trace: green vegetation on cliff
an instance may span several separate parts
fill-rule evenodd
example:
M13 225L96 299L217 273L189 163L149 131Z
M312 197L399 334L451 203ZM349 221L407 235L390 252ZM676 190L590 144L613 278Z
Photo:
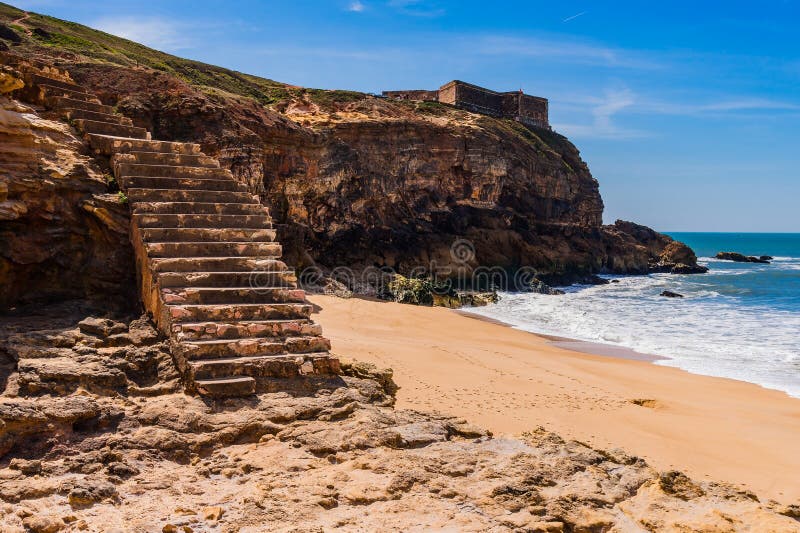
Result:
M56 48L58 54L66 59L111 64L129 67L143 66L170 73L193 85L218 89L237 95L253 98L264 104L269 104L288 96L286 85L267 79L241 73L195 61L184 59L152 49L138 43L78 24L43 15L26 12L6 4L0 3L0 29L13 31L20 39L18 44L6 39L13 49L32 54L43 53L51 55ZM1 40L5 31L0 33Z

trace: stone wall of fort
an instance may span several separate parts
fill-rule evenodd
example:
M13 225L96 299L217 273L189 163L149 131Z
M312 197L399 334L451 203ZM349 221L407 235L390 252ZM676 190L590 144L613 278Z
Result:
M501 93L458 80L454 80L440 87L439 91L417 90L393 91L385 91L381 94L386 97L403 100L436 101L473 112L497 117L517 120L529 126L533 126L549 128L549 122L548 99L527 95L519 91Z

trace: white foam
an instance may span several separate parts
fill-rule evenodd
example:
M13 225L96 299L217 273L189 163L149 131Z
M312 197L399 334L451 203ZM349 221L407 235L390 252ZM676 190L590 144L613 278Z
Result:
M800 397L800 313L741 305L737 295L748 290L729 286L723 295L702 276L674 276L657 274L652 276L619 278L619 283L589 287L572 287L562 296L527 294L502 294L498 304L470 311L506 322L518 328L534 332L618 345L644 353L669 357L658 363L679 367L697 373L750 381ZM684 294L685 298L671 299L658 296L665 289ZM711 273L733 275L732 270Z

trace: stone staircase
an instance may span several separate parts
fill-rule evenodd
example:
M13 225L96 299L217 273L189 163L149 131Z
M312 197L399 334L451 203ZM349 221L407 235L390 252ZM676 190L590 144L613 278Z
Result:
M132 124L131 120L116 113L83 87L35 72L24 72L27 88L48 109L73 123L98 156L108 156L116 178L131 204L131 241L134 246L142 301L161 330L170 338L174 360L184 376L187 390L214 397L240 396L282 388L282 381L307 376L328 376L339 372L338 361L329 354L330 344L310 317L312 308L297 285L294 273L280 260L281 250L267 209L214 158L202 153L198 144L152 140L149 132Z

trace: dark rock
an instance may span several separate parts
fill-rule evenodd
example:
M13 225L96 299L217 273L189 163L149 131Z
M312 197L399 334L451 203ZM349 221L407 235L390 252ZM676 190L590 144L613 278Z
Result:
M589 275L581 278L576 282L577 284L592 285L605 285L610 283L610 281L606 279L600 277L596 275Z
M679 263L670 268L669 272L673 274L696 274L705 273L709 270L707 267L699 265L690 265Z
M767 259L768 256L754 257L756 256L746 256L740 253L736 252L720 252L715 255L716 259L733 261L735 262L754 263L769 264L771 258Z
M680 294L668 290L664 290L664 291L660 293L660 296L671 298L683 298L684 296Z
M555 289L546 284L542 281L534 277L530 284L530 290L525 292L531 292L539 294L550 295L561 295L565 294L563 290Z
M106 337L124 332L128 329L124 324L108 319L97 318L93 317L89 317L78 323L79 330L83 333L102 337Z
M763 261L770 261L774 260L774 257L767 255L761 255L763 256L759 256L759 259Z

